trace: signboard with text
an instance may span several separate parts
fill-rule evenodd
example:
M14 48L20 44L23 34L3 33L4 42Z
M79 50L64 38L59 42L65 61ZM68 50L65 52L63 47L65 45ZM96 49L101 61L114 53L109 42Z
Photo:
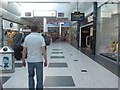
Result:
M73 12L75 13L71 13L71 21L80 21L84 20L84 13Z

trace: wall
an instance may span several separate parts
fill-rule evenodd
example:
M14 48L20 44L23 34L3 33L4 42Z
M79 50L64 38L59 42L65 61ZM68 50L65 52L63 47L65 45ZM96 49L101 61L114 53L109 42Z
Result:
M2 28L0 25L0 47L1 49L2 43ZM0 24L1 26L1 20L2 20L0 16Z
M1 25L2 15L1 8L0 9L0 49L2 45L2 29ZM2 2L0 0L0 7L2 6Z

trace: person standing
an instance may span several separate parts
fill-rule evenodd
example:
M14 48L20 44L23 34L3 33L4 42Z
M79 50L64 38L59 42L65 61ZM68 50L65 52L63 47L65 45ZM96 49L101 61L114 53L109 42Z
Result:
M38 31L38 27L34 25L32 25L31 28L31 33L27 36L26 37L23 44L23 50L22 57L22 61L24 68L26 65L26 60L25 62L26 52L27 54L28 73L29 85L29 90L35 90L35 80L34 82L35 68L36 70L36 77L37 81L36 90L43 90L43 64L44 63L45 68L47 65L47 57L45 49L45 41L43 37L36 31ZM45 61L43 62L43 58Z

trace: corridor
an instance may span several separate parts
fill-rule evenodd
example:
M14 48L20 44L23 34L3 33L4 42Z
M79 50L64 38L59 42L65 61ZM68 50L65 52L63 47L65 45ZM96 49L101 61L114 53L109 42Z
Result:
M55 42L57 43L52 43L51 45L47 47L47 51L48 63L49 61L48 67L44 67L44 78L43 76L44 82L44 89L47 88L52 90L56 89L55 90L61 89L60 90L82 90L104 90L118 90L113 88L118 88L118 77L114 74L112 73L96 62L69 44L64 42ZM8 89L6 88L13 90L14 87L15 89L15 90L19 88L19 90L27 89L28 87L28 86L27 67L22 67L21 60L19 61L15 61L15 72L13 73L6 73L0 74L3 78L3 88Z

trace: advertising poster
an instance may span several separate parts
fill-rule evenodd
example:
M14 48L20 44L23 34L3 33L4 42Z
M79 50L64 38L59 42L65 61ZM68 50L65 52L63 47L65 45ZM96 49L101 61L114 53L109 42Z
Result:
M0 53L0 66L2 70L12 70L12 55L10 54L3 54L1 55Z

